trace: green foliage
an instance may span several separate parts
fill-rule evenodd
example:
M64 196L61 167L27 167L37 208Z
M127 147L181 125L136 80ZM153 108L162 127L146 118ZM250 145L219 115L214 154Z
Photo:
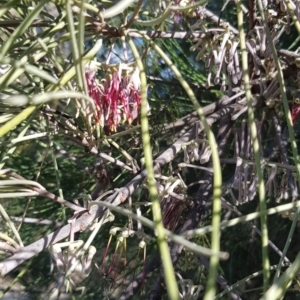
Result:
M235 296L244 299L299 299L299 263L297 229L299 210L300 173L298 152L300 107L297 96L300 87L298 43L299 21L295 17L288 34L287 22L295 12L281 1L270 1L263 15L259 1L244 1L244 15L239 9L240 1L227 3L219 19L222 2L214 1L155 1L75 1L2 1L0 12L0 217L0 274L10 273L11 283L1 288L0 297L11 292L16 281L25 286L30 299L57 299L59 294L76 299L125 299L155 296L164 299L230 299ZM241 29L236 29L244 16L241 26L246 30L244 58L241 53L243 37ZM277 211L267 218L265 213L251 214L263 210L276 207ZM16 259L16 265L10 268L10 261L24 253L24 257ZM72 240L84 242L78 250ZM239 222L246 215L252 216L250 221ZM112 205L112 209L106 209L104 203ZM202 230L201 235L190 230Z

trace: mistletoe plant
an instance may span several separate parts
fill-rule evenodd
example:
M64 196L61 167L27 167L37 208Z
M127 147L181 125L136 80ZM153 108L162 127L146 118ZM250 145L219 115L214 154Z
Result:
M300 0L261 0L233 1L193 0L155 1L130 0L110 1L79 0L25 1L1 1L0 18L0 152L0 273L9 283L1 289L0 296L13 292L17 281L26 288L26 293L47 299L60 299L68 294L81 299L138 299L145 296L151 299L294 299L299 295L300 257L296 231L300 210L300 170L298 152L300 101L300 55L298 46L300 30Z

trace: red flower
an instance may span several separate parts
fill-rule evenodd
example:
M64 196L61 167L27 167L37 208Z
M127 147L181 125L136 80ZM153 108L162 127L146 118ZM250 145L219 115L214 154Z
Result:
M107 125L109 126L110 131L116 131L118 125L122 122L128 121L129 124L135 119L137 118L141 103L140 82L139 72L137 68L134 69L123 64L117 67L113 67L107 72L112 72L104 80L104 85L102 86L97 83L96 78L96 72L86 68L86 78L89 92L89 96L93 98L96 106L95 120L102 126Z
M291 113L293 125L295 124L300 114L300 105L296 104L293 104L291 109Z

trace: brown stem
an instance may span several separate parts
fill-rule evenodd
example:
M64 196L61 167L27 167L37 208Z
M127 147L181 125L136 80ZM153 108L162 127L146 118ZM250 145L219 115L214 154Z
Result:
M140 1L136 4L135 9L130 19L126 25L125 26L126 29L130 28L133 23L134 23L135 19L135 18L138 14L141 7L143 3L143 0L138 0Z
M249 6L249 30L252 30L253 29L255 25L256 13L256 0L249 0L248 4Z

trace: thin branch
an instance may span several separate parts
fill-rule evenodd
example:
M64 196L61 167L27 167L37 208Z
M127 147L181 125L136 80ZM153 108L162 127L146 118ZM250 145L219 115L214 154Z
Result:
M39 194L37 195L46 197L71 209L77 212L84 211L85 209L67 201L59 197L50 192L45 189L43 189L36 187L33 186L31 189ZM9 170L6 173L6 175L8 175L19 180L27 180L18 174Z

